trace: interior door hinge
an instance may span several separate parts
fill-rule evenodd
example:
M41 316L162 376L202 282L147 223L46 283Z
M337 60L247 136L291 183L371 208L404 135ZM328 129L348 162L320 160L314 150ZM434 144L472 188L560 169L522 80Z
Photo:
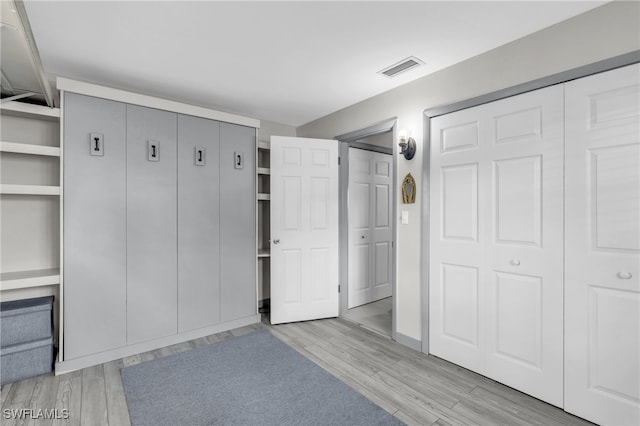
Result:
M338 158L338 165L342 164L341 163L341 160L339 156Z
M338 285L338 293L340 293L340 285Z

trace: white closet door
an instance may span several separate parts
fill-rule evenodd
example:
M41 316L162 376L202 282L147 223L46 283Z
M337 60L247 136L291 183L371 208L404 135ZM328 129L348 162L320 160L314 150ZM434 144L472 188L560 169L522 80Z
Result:
M482 276L485 266L484 228L486 220L487 191L484 185L480 185L481 167L487 169L486 165L481 164L483 152L481 136L482 107L477 107L431 119L430 212L430 277L429 281L430 301L430 318L429 347L431 353L477 372L484 372L483 353L485 342L482 318L486 317L486 303L481 303L484 292ZM488 172L482 171L482 175L485 180Z
M430 337L430 352L556 405L562 406L562 348L563 310L562 269L563 133L562 86L548 88L435 118L431 123L431 156Z
M349 296L349 308L355 307L391 296L391 255L392 251L391 214L391 177L392 155L384 154L350 147L349 152Z
M566 257L565 410L600 424L635 425L640 423L640 150L640 115L639 64L570 82L566 86Z
M487 123L488 138L485 142L486 154L487 176L482 182L489 192L486 228L486 252L485 289L488 314L486 326L486 375L492 378L557 406L563 407L563 142L564 136L563 85L558 85L492 103L485 108L489 114Z

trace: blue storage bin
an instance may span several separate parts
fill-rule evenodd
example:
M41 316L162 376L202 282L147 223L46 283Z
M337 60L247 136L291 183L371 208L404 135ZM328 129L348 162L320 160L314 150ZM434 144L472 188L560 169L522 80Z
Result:
M13 382L51 372L53 368L53 337L49 338L0 348L0 384Z
M0 303L0 347L6 347L22 343L46 339L52 337L53 333L52 317L53 295L44 297L4 302Z

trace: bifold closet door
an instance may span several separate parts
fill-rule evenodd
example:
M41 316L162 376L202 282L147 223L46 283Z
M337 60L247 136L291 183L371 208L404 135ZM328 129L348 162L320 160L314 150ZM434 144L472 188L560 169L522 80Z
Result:
M563 89L561 85L539 90L431 119L430 352L558 406L562 406L563 356Z
M349 221L349 288L348 307L352 308L391 296L391 256L392 252L391 217L391 183L392 155L385 154L349 147L349 199L348 203Z
M228 321L257 314L256 263L256 202L255 153L255 129L227 123L220 123L220 174L221 178L220 191L220 265L221 321Z
M178 316L178 331L182 332L216 324L220 321L220 212L219 197L220 193L219 152L220 122L186 115L178 115Z
M139 106L127 105L127 295L127 342L131 344L177 333L177 144L177 114Z
M121 103L70 93L64 93L64 122L64 258L64 359L71 359L126 345L126 157L126 106Z
M566 83L566 187L565 378L565 410L600 424L623 425L639 425L640 418L640 65L634 65Z

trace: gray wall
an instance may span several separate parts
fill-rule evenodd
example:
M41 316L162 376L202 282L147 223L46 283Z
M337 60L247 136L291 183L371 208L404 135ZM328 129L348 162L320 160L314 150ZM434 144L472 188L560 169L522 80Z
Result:
M423 169L423 110L470 98L640 49L640 3L615 1L455 65L301 126L297 130L297 136L304 137L329 138L365 127L392 117L398 117L398 129L407 129L416 140L418 152L413 160L396 159L399 183L409 171L416 178L419 186L415 205L401 204L401 193L397 191L398 216L404 209L409 211L409 225L401 225L398 217L397 254L397 276L396 309L398 333L420 341L422 320L421 303L421 240L423 221L421 217L421 186L428 183L421 180Z

